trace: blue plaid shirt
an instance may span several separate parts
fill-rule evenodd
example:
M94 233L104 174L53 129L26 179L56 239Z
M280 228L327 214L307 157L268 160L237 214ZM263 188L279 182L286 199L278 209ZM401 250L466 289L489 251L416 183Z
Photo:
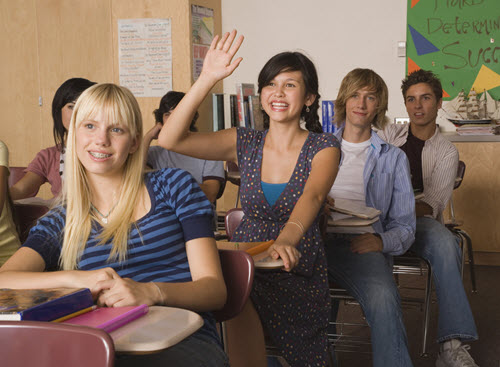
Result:
M414 243L416 225L415 202L411 180L409 163L404 151L383 141L373 130L370 139L371 145L363 171L366 205L381 210L379 221L372 224L374 230L381 236L383 243L383 253L390 255L401 255ZM343 128L334 134L342 144ZM339 164L342 165L343 158Z

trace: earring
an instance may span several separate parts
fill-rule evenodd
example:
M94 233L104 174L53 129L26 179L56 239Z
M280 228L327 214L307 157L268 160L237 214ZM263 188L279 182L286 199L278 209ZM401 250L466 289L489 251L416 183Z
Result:
M309 106L306 106L306 112L309 113L310 111L310 110Z

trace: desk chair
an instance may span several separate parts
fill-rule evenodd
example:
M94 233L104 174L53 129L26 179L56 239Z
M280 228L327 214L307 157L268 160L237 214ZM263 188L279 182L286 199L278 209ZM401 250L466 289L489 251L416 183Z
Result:
M225 219L225 229L228 240L229 241L231 241L231 239L234 233L241 221L244 216L244 211L240 208L234 208L229 210L226 214Z
M235 208L238 206L240 191L239 192L241 182L241 178L240 173L238 166L235 162L230 161L226 161L226 180L239 187L238 188L237 195L235 204Z
M14 203L14 215L16 216L16 220L18 224L19 237L22 244L26 240L29 233L29 231L39 218L48 212L49 208L45 206L41 205L29 204L18 204Z
M227 290L227 299L225 304L222 309L212 312L217 322L221 323L221 338L224 346L224 350L227 350L225 321L237 316L243 309L250 295L253 283L254 275L254 265L252 257L244 251L230 250L219 250L221 266Z
M30 321L0 321L0 353L3 366L16 367L36 366L43 367L63 366L82 367L114 367L114 345L110 335L100 329L61 323Z
M12 186L20 180L25 174L24 170L28 167L14 166L10 166L12 167L9 167L10 174L8 180L8 186L10 187Z
M421 348L420 353L421 357L427 357L427 345L428 329L430 317L430 307L432 291L432 270L428 261L409 251L404 254L399 256L394 256L393 272L399 287L399 274L425 276L426 281L424 291L424 298L408 297L401 296L402 305L419 305L423 311L422 336ZM415 288L406 287L406 289L410 289L414 290L418 288Z
M465 254L464 243L467 247L467 251L469 263L470 274L472 286L472 292L475 293L477 292L474 264L474 258L472 246L472 241L468 233L460 227L463 225L463 222L456 219L455 214L453 202L453 198L450 198L450 211L451 219L445 222L445 226L451 231L455 234L460 237L461 241L462 259L461 271L462 269L462 276L465 262ZM463 181L464 176L466 167L465 163L463 161L459 161L457 172L457 176L455 180L454 190L458 189Z

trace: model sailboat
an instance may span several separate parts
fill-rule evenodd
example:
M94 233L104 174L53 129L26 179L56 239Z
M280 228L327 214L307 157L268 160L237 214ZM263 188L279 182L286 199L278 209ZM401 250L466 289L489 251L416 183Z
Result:
M495 120L500 121L500 109L499 102L494 100L489 93L485 90L479 99L477 98L477 94L473 88L469 93L468 99L465 98L465 95L463 90L452 100L443 106L443 110L446 112L447 118L450 121L457 127L467 124L490 124Z

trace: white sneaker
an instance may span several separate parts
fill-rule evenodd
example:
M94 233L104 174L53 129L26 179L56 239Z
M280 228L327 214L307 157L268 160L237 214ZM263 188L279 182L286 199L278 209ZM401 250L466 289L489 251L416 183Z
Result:
M454 339L447 342L445 342L440 352L436 361L436 367L479 367L474 361L470 355L468 351L471 346L462 344L459 340Z

